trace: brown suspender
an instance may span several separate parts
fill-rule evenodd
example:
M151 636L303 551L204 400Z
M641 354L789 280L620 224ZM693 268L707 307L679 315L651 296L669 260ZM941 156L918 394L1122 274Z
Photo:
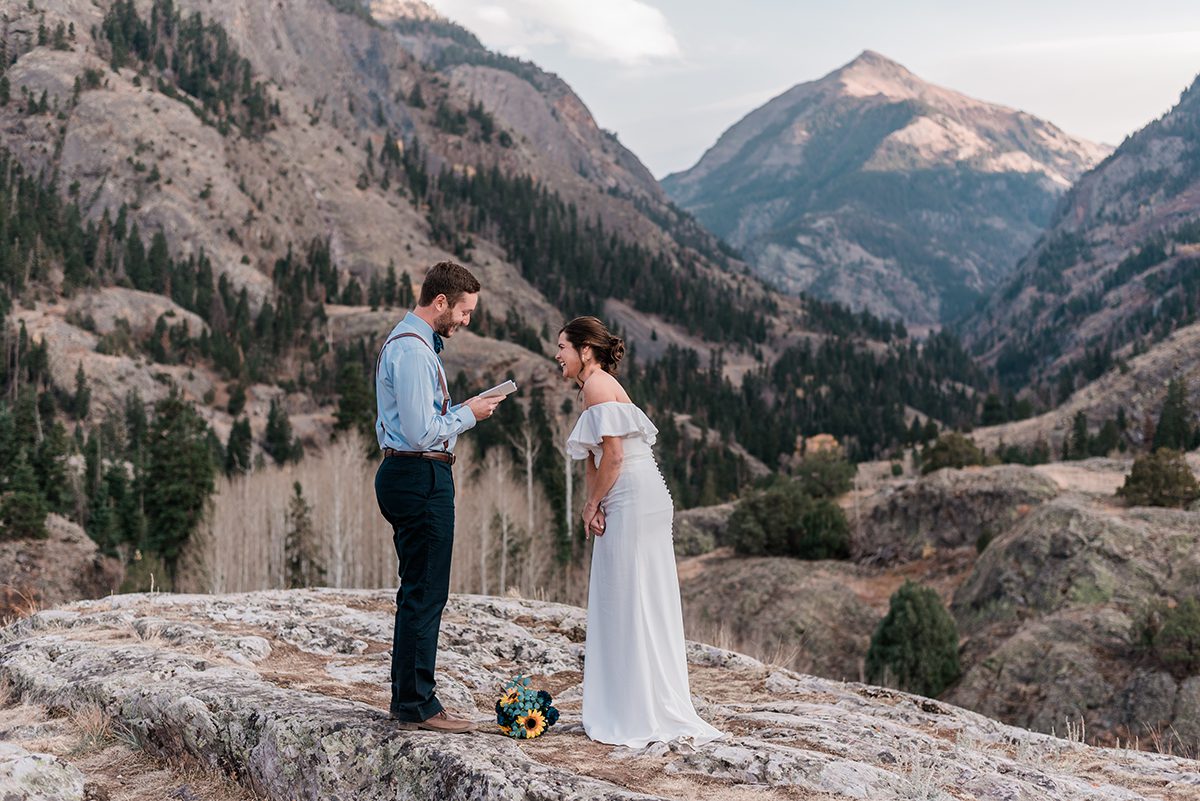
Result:
M377 359L375 374L377 382L379 369L381 365L382 354L387 345L398 339L408 337L417 338L433 352L436 360L436 353L426 340L418 334L413 332L405 332L390 337L381 347ZM443 400L440 416L446 416L449 405L449 394L443 371L439 365L437 369L439 381L443 395ZM443 450L448 452L448 439L443 444ZM386 428L381 419L380 424L386 435Z

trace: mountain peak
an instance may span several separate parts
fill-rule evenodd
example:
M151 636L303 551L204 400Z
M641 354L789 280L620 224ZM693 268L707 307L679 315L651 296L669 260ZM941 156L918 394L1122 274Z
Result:
M854 96L884 95L895 98L909 98L921 96L929 91L930 85L923 81L899 63L873 50L865 50L853 60L829 75L823 80L840 82L845 93Z
M431 21L442 21L446 20L431 6L422 0L366 0L365 7L376 20L383 22L402 20Z
M840 69L844 70L854 68L891 69L896 68L903 70L905 69L901 64L876 51L869 49L865 49L856 57L850 62Z

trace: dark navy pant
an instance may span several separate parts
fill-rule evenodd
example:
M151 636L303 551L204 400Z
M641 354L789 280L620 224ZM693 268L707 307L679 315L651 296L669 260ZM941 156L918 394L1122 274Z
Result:
M447 463L415 458L394 456L385 458L377 471L375 485L377 500L382 514L393 527L400 582L397 598L391 669L391 715L400 721L417 722L425 720L442 711L443 707L435 695L435 666L441 615L448 598L454 524L454 486L451 466Z

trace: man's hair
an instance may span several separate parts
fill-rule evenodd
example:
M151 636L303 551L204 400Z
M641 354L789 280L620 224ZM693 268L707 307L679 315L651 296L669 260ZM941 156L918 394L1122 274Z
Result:
M466 293L478 293L481 289L480 283L470 271L455 262L443 261L432 266L426 273L418 302L418 306L430 306L438 295L445 295L448 303L452 308Z

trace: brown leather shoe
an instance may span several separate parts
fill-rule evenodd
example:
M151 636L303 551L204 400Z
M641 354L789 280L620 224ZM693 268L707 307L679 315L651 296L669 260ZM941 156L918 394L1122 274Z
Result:
M423 721L419 722L399 722L397 727L403 730L426 730L444 733L466 733L475 730L475 725L469 720L450 717L444 710Z

